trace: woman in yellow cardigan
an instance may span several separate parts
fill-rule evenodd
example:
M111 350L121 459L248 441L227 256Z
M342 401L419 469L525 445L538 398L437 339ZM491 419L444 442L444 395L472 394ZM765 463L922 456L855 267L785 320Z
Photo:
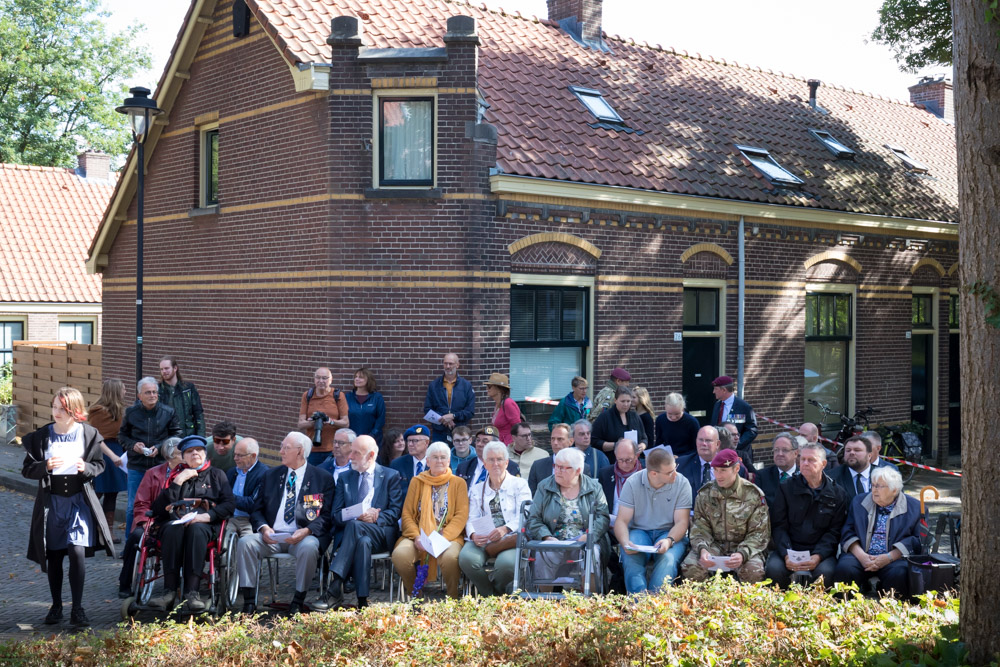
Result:
M465 480L453 474L449 467L451 452L444 442L435 442L428 447L426 454L427 469L410 481L401 516L402 535L392 552L392 561L408 593L412 591L417 577L417 566L427 562L428 568L427 580L435 581L439 564L450 597L458 599L460 592L460 569L458 558L464 543L464 533L469 514L468 492ZM436 560L416 543L422 529L427 536L436 530L451 544Z

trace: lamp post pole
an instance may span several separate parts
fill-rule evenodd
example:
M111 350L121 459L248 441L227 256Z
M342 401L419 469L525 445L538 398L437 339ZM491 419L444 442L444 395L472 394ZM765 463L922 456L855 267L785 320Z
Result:
M136 382L142 377L143 313L144 201L144 144L149 132L152 117L164 112L156 106L154 100L149 99L150 90L143 87L133 87L129 92L131 96L125 100L124 104L116 108L117 112L128 115L132 128L134 140L137 145L138 171L136 261Z

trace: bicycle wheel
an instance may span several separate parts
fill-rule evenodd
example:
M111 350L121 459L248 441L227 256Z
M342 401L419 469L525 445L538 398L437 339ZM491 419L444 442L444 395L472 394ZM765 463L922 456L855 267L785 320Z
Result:
M911 480L915 472L916 468L905 463L906 459L901 434L893 432L890 437L883 443L882 456L898 460L892 462L897 468L901 476L904 485Z

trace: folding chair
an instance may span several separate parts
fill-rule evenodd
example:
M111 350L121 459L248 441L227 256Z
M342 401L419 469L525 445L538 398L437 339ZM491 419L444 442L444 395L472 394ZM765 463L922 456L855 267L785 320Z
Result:
M586 541L581 544L554 544L549 541L531 539L527 527L531 501L523 501L521 508L521 522L516 545L513 590L522 597L533 599L560 599L564 597L562 593L546 592L536 590L541 586L555 586L580 588L585 596L591 596L591 579L594 578L598 592L603 591L603 571L597 549L597 540L593 528L596 516L596 508L592 508L588 518L586 534ZM554 577L542 579L535 576L534 567L538 555L544 553L553 553L559 555L569 567L567 572L557 570ZM578 572L580 577L567 576Z

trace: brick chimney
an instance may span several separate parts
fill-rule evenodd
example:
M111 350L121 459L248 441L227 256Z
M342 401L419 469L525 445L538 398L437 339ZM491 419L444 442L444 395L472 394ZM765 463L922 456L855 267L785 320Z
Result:
M547 0L548 18L556 22L579 43L600 50L607 50L602 39L602 6L603 0Z
M909 88L910 98L911 103L923 105L927 111L949 122L954 122L954 112L952 82L945 74L923 77L917 84Z
M110 165L110 156L98 151L88 150L78 155L78 165L77 174L82 178L89 180L107 181L109 179Z

